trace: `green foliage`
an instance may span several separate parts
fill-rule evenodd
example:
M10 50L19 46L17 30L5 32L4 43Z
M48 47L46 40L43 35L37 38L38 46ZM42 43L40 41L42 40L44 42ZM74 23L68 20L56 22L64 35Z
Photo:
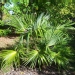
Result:
M0 59L2 60L1 67L2 70L8 68L6 69L10 68L10 66L14 65L15 67L13 68L17 68L20 67L20 63L21 65L20 61L21 59L24 55L24 54L23 50L19 50L21 49L17 50L4 50L0 51Z
M20 20L19 22L17 18L17 22L15 17L15 21L19 24L15 24L16 29L19 30L20 30L21 34L22 34L21 37L22 35L21 40L22 45L24 41L22 40L24 39L26 40L25 44L22 47L24 46L25 48L25 53L24 57L22 57L23 62L24 60L25 66L29 64L30 64L31 67L35 67L38 64L40 68L40 66L46 64L48 65L52 63L52 62L56 62L55 63L63 66L69 62L69 58L68 60L67 55L64 54L63 56L62 53L64 48L65 53L64 51L65 54L66 52L69 56L70 54L67 53L67 52L71 50L68 48L66 47L68 46L64 46L64 47L62 50L62 46L65 45L67 45L67 43L70 39L67 33L67 30L74 27L71 27L71 24L72 26L71 22L68 22L64 24L60 25L59 24L55 26L52 22L49 22L49 15L45 15L44 17L44 14L41 14L37 19L36 21L31 20L33 21L29 23L31 24L28 27L29 21L28 19L26 23L27 24L23 24L23 21ZM21 45L20 45L16 48L20 48ZM21 29L18 29L19 28Z
M0 53L0 56L4 60L2 61L2 68L7 67L7 66L10 66L11 63L13 63L14 61L16 64L17 62L15 62L16 59L15 56L16 57L17 52L12 50L4 50ZM18 59L17 59L18 60ZM18 62L19 63L19 62Z
M71 50L68 48L66 47L68 46L64 46L64 47L62 50L62 46L65 45L67 45L67 43L70 39L66 31L68 29L72 26L71 25L69 22L65 24L61 25L53 26L48 22L49 18L48 14L47 16L46 14L44 17L42 13L37 19L37 21L33 24L31 32L32 33L28 32L27 40L28 40L26 44L28 44L27 50L29 49L28 53L26 53L26 56L25 61L26 59L25 65L27 65L29 63L31 67L35 67L37 63L39 66L39 67L44 64L48 65L52 63L52 62L56 62L55 63L63 66L68 63L69 61L69 60L66 56L65 54L62 55L61 52L62 54L61 50L62 52L64 48L64 52L65 50L64 54L66 52L66 53ZM55 47L56 47L55 51L53 51ZM68 55L70 55L69 53ZM65 63L66 61L67 63ZM33 61L34 60L36 61Z
M7 29L3 30L4 29L0 29L0 36L7 36L10 32L11 34L11 30Z
M24 16L24 13L21 17L17 15L13 15L13 17L11 14L9 22L5 23L8 25L14 27L15 31L15 33L19 33L20 34L21 33L22 34L26 32L28 27L31 27L33 23L33 22L35 19L33 15L35 14L28 14L30 15L25 14ZM28 28L28 30L29 30L29 29Z
M4 22L0 20L0 26L5 24L4 23Z
M47 1L41 0L33 1L33 3L32 4L28 6L29 2L29 0L28 0L27 4L24 4L24 2L21 2L12 8L12 9L14 12L14 14L12 15L10 15L10 19L9 22L5 23L8 25L14 27L16 33L22 34L20 35L20 39L18 43L18 44L15 45L15 49L13 50L5 50L0 53L0 54L2 61L3 59L2 64L3 69L4 67L13 64L15 64L15 66L19 66L20 64L20 59L22 64L23 63L26 67L28 65L33 68L37 66L38 64L39 68L44 65L52 65L50 64L55 63L59 67L63 67L68 65L72 55L73 54L68 44L68 42L72 39L69 37L68 30L75 30L75 28L71 26L75 23L73 23L69 20L69 16L70 17L75 15L74 12L75 9L74 9L73 5L68 6L69 2L71 2L71 0L69 0L67 3L66 0L64 4L61 4L57 1L51 0L46 2ZM14 2L16 3L17 0ZM54 1L54 4L52 4L53 2ZM39 15L41 13L43 14ZM60 1L61 2L64 0ZM72 13L71 11L72 9ZM43 13L41 12L45 12ZM9 57L10 55L10 59ZM44 15L45 14L47 15Z
M21 34L20 40L18 44L16 44L15 50L9 51L11 50L6 50L1 52L0 56L2 56L3 62L2 64L4 68L5 64L6 66L9 65L14 62L15 65L15 62L17 67L18 63L20 63L20 60L22 60L22 63L26 65L30 65L30 67L36 67L38 64L39 68L43 65L49 65L53 63L54 62L60 66L64 66L68 64L70 59L69 60L68 56L71 56L71 51L69 47L68 48L67 44L70 40L68 33L67 34L68 29L75 29L71 26L72 24L69 20L68 22L61 25L58 22L58 25L52 25L54 24L50 21L49 17L50 17L49 15L45 15L42 13L36 20L31 16L33 15L26 15L26 17L25 18L21 17L20 18L13 16L15 17L11 17L15 19L11 19L9 25L12 24L10 25L16 28L16 32ZM10 59L9 57L10 55ZM3 57L4 56L6 57Z

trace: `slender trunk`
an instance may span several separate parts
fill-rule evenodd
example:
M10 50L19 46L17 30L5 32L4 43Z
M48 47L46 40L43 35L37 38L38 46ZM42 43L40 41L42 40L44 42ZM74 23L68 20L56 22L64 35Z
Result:
M2 8L3 4L1 2L0 5L0 20L2 20L3 14Z

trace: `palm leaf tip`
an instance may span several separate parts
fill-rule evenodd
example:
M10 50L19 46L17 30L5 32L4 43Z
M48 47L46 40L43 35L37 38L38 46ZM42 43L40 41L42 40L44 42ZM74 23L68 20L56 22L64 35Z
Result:
M9 53L9 50L8 52L9 54L7 54L4 56L4 61L12 58L16 55L17 52L16 51L12 51Z
M14 63L13 62L17 61L16 60L17 51L11 50L5 50L1 52L0 55L2 59L2 64L1 64L3 69L4 67L5 69L5 67L10 65Z
M36 59L37 59L38 53L38 51L36 50L32 50L34 51L30 51L26 56L27 56L27 60L26 61L25 66L28 65L28 64Z

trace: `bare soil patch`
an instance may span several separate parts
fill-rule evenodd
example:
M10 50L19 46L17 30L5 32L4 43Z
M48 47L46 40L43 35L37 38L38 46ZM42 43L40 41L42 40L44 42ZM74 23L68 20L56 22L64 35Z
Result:
M41 71L37 68L33 69L31 68L23 67L20 69L15 71L14 69L13 71L13 69L5 73L1 71L0 70L0 75L75 75L75 72L68 71L66 70L67 71L64 70L58 71L57 68L54 68L49 66L49 67L41 69Z
M18 39L18 37L0 37L0 48L6 48L14 45Z

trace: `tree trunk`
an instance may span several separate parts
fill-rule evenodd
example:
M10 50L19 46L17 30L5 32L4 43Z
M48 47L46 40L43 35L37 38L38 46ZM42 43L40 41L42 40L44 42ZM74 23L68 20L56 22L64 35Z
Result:
M2 20L3 13L2 12L2 3L0 3L0 20Z

